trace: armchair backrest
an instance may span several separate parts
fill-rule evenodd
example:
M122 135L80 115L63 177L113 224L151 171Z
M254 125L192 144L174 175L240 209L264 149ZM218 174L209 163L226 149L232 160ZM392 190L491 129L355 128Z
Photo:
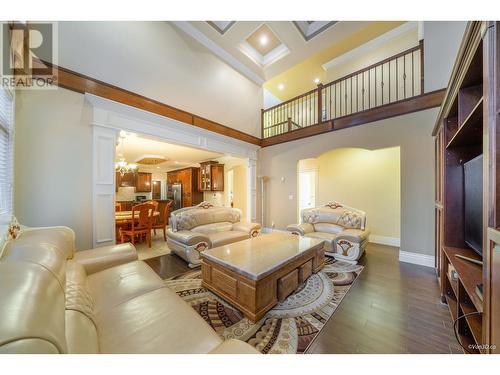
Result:
M337 202L332 202L322 206L301 210L301 217L302 223L317 224L332 224L346 228L360 229L364 230L366 225L366 213L362 211L342 204Z
M235 208L214 206L207 202L203 202L198 205L193 207L184 208L171 212L170 225L173 231L190 230L199 226L204 225L218 223L235 223L240 222L242 214L240 209Z

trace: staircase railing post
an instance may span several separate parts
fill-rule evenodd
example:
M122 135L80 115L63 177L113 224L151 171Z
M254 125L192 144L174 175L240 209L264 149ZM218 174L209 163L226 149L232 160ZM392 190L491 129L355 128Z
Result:
M421 94L424 94L424 41L423 39L419 41L420 53L420 71L421 89Z
M292 129L292 124L291 117L288 117L287 120L287 132L290 132Z
M323 122L322 117L323 109L322 96L322 92L323 84L321 83L319 83L317 87L317 101L318 107L317 105L318 110L317 115L317 122L318 124Z
M261 137L264 138L265 138L264 129L264 109L261 109Z

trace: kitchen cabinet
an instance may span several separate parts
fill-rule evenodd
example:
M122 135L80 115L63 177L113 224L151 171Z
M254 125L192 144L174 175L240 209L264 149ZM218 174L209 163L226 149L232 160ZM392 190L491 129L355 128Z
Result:
M152 192L152 174L144 172L128 172L123 174L123 176L118 172L116 172L116 190L117 192L119 187L134 187L136 192Z
M200 164L200 174L198 180L198 189L201 191L224 191L224 165L219 163L215 161L208 161Z
M116 192L118 189L118 187L135 187L136 185L136 173L134 172L130 172L126 173L122 176L119 172L116 172Z
M224 191L224 165L222 164L214 164L216 165L211 165L211 190L214 191Z
M167 199L173 199L172 186L174 184L182 184L182 207L189 207L201 203L203 200L203 192L198 189L198 184L199 168L190 167L174 171L167 172Z
M151 183L152 185L152 174L150 173L141 172L137 172L136 183L135 188L136 186L136 192L151 192L152 190Z

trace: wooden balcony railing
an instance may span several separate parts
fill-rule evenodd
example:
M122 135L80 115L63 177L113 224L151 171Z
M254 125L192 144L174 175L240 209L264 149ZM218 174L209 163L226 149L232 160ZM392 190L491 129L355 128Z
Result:
M419 45L324 85L320 84L317 88L272 107L262 111L262 138L269 138L313 125L326 122L360 112L411 98L423 94L424 71L423 66L423 43Z

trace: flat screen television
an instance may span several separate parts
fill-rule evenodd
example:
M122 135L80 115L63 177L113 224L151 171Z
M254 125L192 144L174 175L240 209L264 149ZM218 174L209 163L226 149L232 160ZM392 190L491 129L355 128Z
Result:
M467 245L480 255L482 255L483 229L482 230L483 208L483 156L481 155L463 164L464 172L464 190L465 212L465 241Z

